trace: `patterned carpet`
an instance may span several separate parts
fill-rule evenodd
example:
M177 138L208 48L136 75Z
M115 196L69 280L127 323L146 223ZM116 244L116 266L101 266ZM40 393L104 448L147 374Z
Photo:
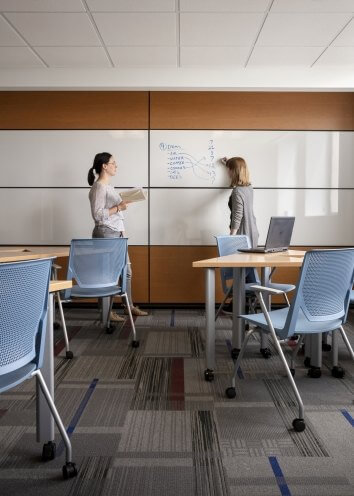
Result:
M290 425L297 412L293 396L279 359L275 354L268 360L262 359L256 339L251 342L242 364L237 383L237 398L229 401L224 394L233 364L229 354L231 334L231 318L224 316L217 321L217 372L213 383L204 382L204 314L202 310L152 310L150 316L137 318L136 323L141 346L137 350L129 347L130 329L128 324L120 325L112 335L107 335L101 327L95 310L67 309L66 314L74 360L65 360L61 332L56 332L55 363L56 405L71 436L75 461L79 469L78 477L69 481L61 480L61 467L64 461L63 445L57 435L57 460L44 463L40 461L41 447L35 440L35 382L28 382L0 396L0 495L93 496L224 496L306 496L354 496L354 366L340 339L340 364L347 370L344 379L332 378L329 352L323 354L322 378L310 379L303 364L303 354L298 357L295 378L304 401L307 427L303 433L295 433ZM354 346L354 310L346 327L350 341Z

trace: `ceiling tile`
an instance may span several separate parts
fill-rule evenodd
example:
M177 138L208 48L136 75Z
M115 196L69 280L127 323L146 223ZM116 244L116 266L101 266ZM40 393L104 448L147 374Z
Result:
M354 20L352 20L344 29L334 41L332 46L354 46Z
M90 67L111 67L111 64L103 48L101 47L35 47L38 53L50 67L73 67L77 68Z
M348 12L354 12L353 0L274 0L271 10L271 12L320 12L324 13L329 12L333 13Z
M305 66L310 67L323 50L325 47L266 47L256 46L249 61L248 66L259 65L264 65L271 66L275 65L279 66Z
M36 46L99 46L101 43L93 27L87 14L83 13L11 13L5 15L9 20L31 45Z
M85 11L84 7L81 0L11 0L0 0L0 11L7 12L78 12Z
M180 11L189 12L260 12L265 12L270 4L269 0L218 0L217 2L214 0L180 0Z
M5 69L16 69L21 68L21 69L41 67L45 67L39 58L27 47L0 47L0 68Z
M141 11L148 12L175 12L176 4L175 0L87 0L87 4L91 12L137 12Z
M181 46L247 46L252 44L255 40L263 18L263 14L257 14L253 13L247 14L242 13L238 14L223 14L219 13L207 14L198 14L193 13L189 14L180 14L180 34Z
M354 71L354 51L352 47L334 47L330 46L319 59L313 67L328 65L344 66L347 65L352 66Z
M107 46L115 46L119 45L126 46L141 46L176 45L176 14L160 13L153 14L149 13L141 14L143 13L103 14L92 14L102 37Z
M313 13L301 14L293 13L291 14L269 14L258 39L257 44L261 46L327 46L341 29L350 19L350 14L311 14Z
M22 46L26 44L6 20L0 15L0 46Z
M133 47L108 47L108 50L113 61L116 67L129 66L143 66L147 67L154 66L170 66L177 67L177 51L176 47L145 47L147 46L139 47L135 46Z
M180 65L183 67L188 66L243 66L246 61L251 47L235 47L181 47L181 61Z

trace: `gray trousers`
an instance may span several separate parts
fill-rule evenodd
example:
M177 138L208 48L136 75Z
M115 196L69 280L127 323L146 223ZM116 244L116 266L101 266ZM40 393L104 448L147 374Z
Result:
M109 238L122 237L122 232L112 230L108 227L104 226L95 226L95 227L92 233L92 238ZM126 290L128 298L130 305L133 305L131 291L131 284L132 274L130 258L127 252L127 273Z

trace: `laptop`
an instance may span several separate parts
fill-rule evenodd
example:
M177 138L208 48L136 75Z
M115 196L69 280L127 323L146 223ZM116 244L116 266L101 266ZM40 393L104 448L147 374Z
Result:
M238 251L242 252L255 253L269 253L285 251L287 250L290 244L294 224L295 220L295 217L271 217L265 246L263 247L239 249Z

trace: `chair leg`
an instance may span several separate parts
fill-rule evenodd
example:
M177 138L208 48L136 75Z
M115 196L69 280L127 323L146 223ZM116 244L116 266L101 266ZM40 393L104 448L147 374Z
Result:
M215 321L216 321L218 317L224 306L226 300L229 296L232 290L232 286L230 286L230 287L225 295L225 296L216 313L215 317Z
M291 367L290 369L293 375L294 375L295 371L294 364L295 359L302 344L303 340L303 335L299 335L298 341L291 355Z
M273 339L274 344L279 354L284 366L289 380L292 388L296 397L297 402L299 407L299 419L294 420L302 420L303 422L304 416L304 406L300 395L295 382L292 375L286 359L284 355L283 351L277 338L274 329L270 329Z
M235 364L232 379L232 387L235 388L236 382L236 378L239 367L250 336L254 333L254 329L250 329L250 330L246 332L245 337L243 342L239 353Z
M340 326L339 329L340 332L344 342L352 359L353 361L354 359L354 352L349 341L345 332L342 326Z
M286 293L283 293L284 298L288 307L290 307L290 303Z
M70 359L73 358L73 354L70 350L70 348L68 336L65 319L63 310L62 303L59 292L56 293L59 310L62 326L65 343L66 351L66 358Z
M132 345L133 348L137 348L139 346L139 342L137 339L135 326L133 317L132 316L130 305L127 294L126 293L122 295L121 296L125 299L126 305L126 307L128 311L130 322L131 323L133 336Z
M66 450L66 463L63 468L63 472L64 478L72 477L77 475L77 470L75 465L72 461L72 448L71 443L56 407L45 382L40 370L36 370L33 375L37 375L41 389L46 400L49 408L53 416L60 433L62 437Z

